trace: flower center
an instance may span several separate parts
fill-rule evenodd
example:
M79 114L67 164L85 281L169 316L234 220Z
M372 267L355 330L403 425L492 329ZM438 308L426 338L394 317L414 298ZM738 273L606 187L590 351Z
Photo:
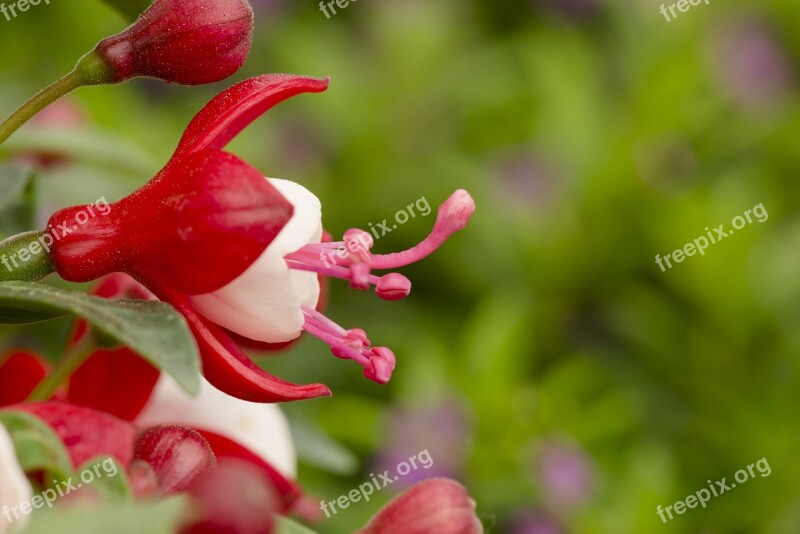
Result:
M394 272L379 276L370 273L374 269L393 269L411 264L426 257L442 246L451 235L465 226L475 209L474 201L465 190L457 190L439 207L433 230L422 242L405 251L380 255L370 252L375 242L369 233L360 229L351 229L344 233L342 241L309 244L283 257L290 269L314 272L320 275L347 280L352 288L364 290L374 286L378 296L385 300L400 300L410 295L411 283L405 276ZM303 306L305 321L303 329L331 346L333 354L340 358L353 360L362 365L366 377L380 384L387 383L395 366L395 357L390 349L383 347L370 348L370 343L364 331L360 329L345 330L316 310Z

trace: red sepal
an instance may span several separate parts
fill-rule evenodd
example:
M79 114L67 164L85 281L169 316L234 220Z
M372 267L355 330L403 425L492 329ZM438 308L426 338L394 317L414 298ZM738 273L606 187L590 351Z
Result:
M293 215L293 207L257 170L231 154L209 150L188 155L173 162L141 189L113 204L105 215L98 213L83 224L75 224L75 220L84 220L87 207L73 207L56 212L49 221L50 228L73 228L53 243L51 257L58 273L67 281L86 282L116 271L126 272L148 286L158 281L186 294L203 294L219 289L243 273L263 252Z
M6 357L0 361L0 407L21 402L25 400L45 377L48 370L47 364L38 356L26 351L19 350L12 352Z
M173 157L206 149L223 149L236 135L257 118L277 104L295 95L308 92L316 93L326 90L328 86L328 80L287 74L270 74L252 78L239 83L217 95L197 114L188 126Z
M210 383L220 390L232 396L253 402L270 403L303 400L324 396L331 396L331 392L327 386L320 384L298 385L281 379L260 368L235 344L222 328L199 315L186 296L171 290L154 291L160 297L174 306L186 319L198 344L202 360L203 374Z

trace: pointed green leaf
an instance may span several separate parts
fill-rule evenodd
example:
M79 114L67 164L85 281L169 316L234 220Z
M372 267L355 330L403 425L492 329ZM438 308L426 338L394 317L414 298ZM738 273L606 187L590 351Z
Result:
M143 533L154 534L171 534L178 531L181 522L186 512L187 502L186 497L178 496L159 501L143 503L108 506L99 509L78 506L67 508L42 509L35 512L29 525L24 531L25 534L51 534L55 532L62 534L139 534Z
M194 340L183 317L166 303L138 300L110 300L88 295L84 293L55 287L39 283L19 282L2 282L0 286L0 324L20 324L42 321L68 315L77 315L87 320L97 333L128 347L170 375L190 394L196 393L199 386L199 353Z

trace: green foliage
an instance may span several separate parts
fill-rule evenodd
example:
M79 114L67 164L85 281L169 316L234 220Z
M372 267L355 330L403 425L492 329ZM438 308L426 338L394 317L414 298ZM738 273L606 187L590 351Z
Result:
M99 508L81 506L64 509L55 508L33 516L31 523L24 530L25 534L50 534L54 532L62 532L90 534L107 534L111 532L118 534L140 534L145 532L155 534L170 534L175 532L185 512L186 506L185 498L173 497L162 501L141 503Z
M71 314L86 319L98 333L111 341L130 348L159 368L170 374L187 392L193 394L198 390L199 355L195 342L183 317L166 303L137 300L110 300L39 283L17 282L0 282L0 324L22 324L49 320Z

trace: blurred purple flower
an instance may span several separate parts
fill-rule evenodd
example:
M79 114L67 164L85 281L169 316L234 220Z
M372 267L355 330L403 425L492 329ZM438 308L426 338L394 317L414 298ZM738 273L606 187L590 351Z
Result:
M537 477L544 501L557 510L571 509L581 504L589 498L593 490L594 484L594 474L590 460L584 451L576 445L563 442L554 441L540 445L536 458Z
M512 534L563 534L566 532L555 520L540 512L524 512L515 519L509 532Z
M550 205L556 195L556 187L560 180L558 173L552 164L542 157L529 150L522 150L509 153L500 157L496 165L504 201L515 203L528 209L534 204L538 207L544 207Z
M738 105L747 108L762 108L786 98L793 90L793 75L791 62L786 52L766 26L753 20L747 20L726 26L712 41L712 57L720 79Z
M406 461L415 454L426 449L434 461L429 469L420 468L413 470L392 486L398 489L404 489L422 480L433 477L445 477L458 479L468 455L472 432L469 414L462 404L454 400L448 400L438 404L426 405L398 409L390 413L384 448L376 460L374 468L376 473L388 469L393 472L399 463Z

